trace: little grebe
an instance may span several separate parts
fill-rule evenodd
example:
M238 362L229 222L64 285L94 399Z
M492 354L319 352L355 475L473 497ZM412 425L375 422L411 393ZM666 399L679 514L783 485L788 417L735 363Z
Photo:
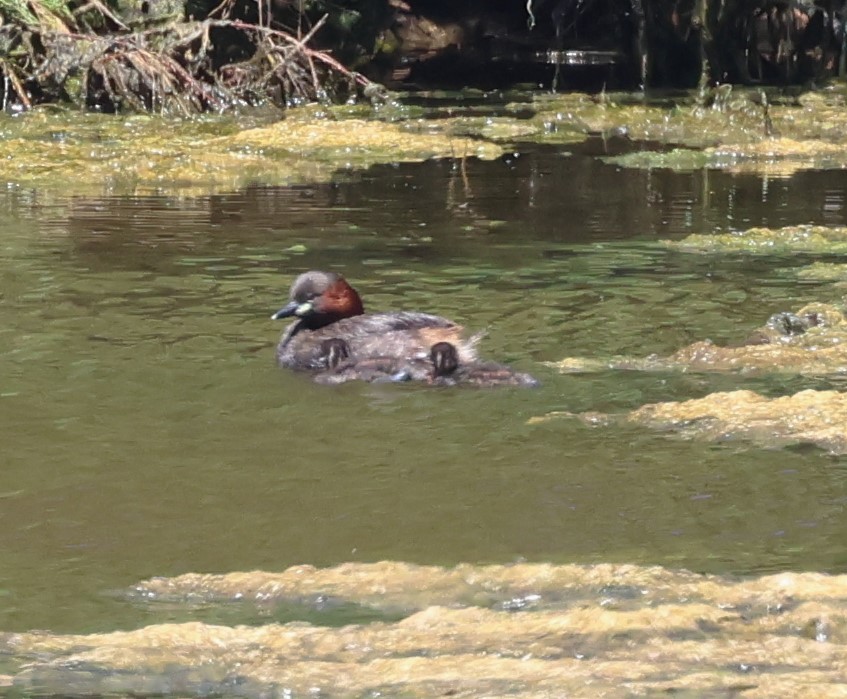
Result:
M277 361L283 367L319 372L327 368L327 354L323 346L324 341L336 338L346 342L347 358L355 362L379 358L412 361L428 357L431 347L440 342L447 342L454 346L462 363L476 360L475 345L480 337L465 338L461 326L443 317L417 312L391 312L366 314L359 294L339 274L317 271L300 274L291 287L288 304L272 315L273 319L292 317L297 318L285 331L277 347Z
M451 386L457 385L492 386L520 386L533 387L538 385L538 381L528 374L516 371L505 365L476 361L461 366L457 348L448 342L439 342L432 346L428 360L420 359L406 360L384 357L369 358L357 361L349 359L350 353L345 341L334 338L324 342L322 347L326 360L328 371L319 373L313 378L317 383L336 384L354 380L373 382L421 381L432 385Z
M489 362L476 361L464 364L460 363L458 354L455 347L449 343L441 342L432 346L430 356L433 369L431 382L440 385L454 385L465 384L479 386L503 386L507 385L533 387L538 386L539 382L529 374L516 371L505 365Z

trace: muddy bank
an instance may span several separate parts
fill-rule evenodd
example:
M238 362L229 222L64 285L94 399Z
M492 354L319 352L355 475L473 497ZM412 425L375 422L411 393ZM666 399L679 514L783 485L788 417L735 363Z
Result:
M199 599L252 600L261 605L284 599L307 599L329 594L386 607L409 606L410 615L399 621L330 628L298 623L227 627L196 623L155 625L135 631L82 636L41 633L8 634L0 638L0 649L13 667L5 682L37 696L123 694L266 696L270 694L338 696L492 696L549 697L647 694L677 692L755 697L778 696L801 690L800 696L844 696L846 581L842 575L784 574L744 580L633 566L528 565L443 568L393 563L343 565L323 570L301 565L279 574L190 575L141 583L128 593L132 598L188 604Z

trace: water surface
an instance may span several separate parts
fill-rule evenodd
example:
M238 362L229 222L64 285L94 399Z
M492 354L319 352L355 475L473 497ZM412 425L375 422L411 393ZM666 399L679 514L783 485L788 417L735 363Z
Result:
M434 162L380 167L325 185L284 189L262 187L202 198L136 197L72 198L9 186L0 196L0 439L4 463L0 510L0 630L43 628L74 632L132 627L168 617L168 610L134 609L103 594L150 576L390 559L424 563L539 561L655 563L699 571L748 573L783 569L845 571L845 461L811 448L764 450L743 443L695 444L633 428L590 429L572 420L527 426L528 418L554 410L626 411L647 402L690 398L743 386L774 396L806 388L841 387L838 379L604 372L562 376L542 363L568 356L669 353L694 340L739 341L774 312L842 296L832 284L798 281L792 272L812 258L701 257L662 249L655 241L700 232L803 223L844 224L847 172L810 172L773 180L713 172L623 171L594 157L622 145L598 140L567 150L528 148L495 162ZM369 309L421 309L452 317L473 330L486 329L482 354L534 373L544 384L539 390L471 390L372 385L319 386L274 366L274 345L282 328L270 320L295 274L311 268L341 270L362 294Z

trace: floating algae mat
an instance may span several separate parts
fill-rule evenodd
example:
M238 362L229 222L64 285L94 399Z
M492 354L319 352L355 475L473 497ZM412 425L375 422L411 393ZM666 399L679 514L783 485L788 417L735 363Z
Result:
M847 92L839 86L795 96L722 86L709 95L680 95L676 98L651 100L640 94L535 94L528 100L509 103L502 114L481 117L460 115L426 122L428 127L460 135L474 135L500 142L565 144L577 142L589 134L623 137L636 142L655 145L640 151L602 158L607 163L634 168L662 168L685 171L708 168L777 176L786 176L804 169L841 169L847 166Z
M790 373L809 375L829 375L847 373L847 325L842 308L814 302L794 313L778 313L773 315L764 326L752 332L736 346L720 347L707 340L696 342L667 357L626 358L618 357L607 360L567 358L552 365L563 371L582 371L609 368L644 370L735 371ZM813 255L838 255L847 253L847 226L796 225L774 229L761 227L726 233L694 234L677 241L661 241L664 246L683 253L710 254L789 255L793 253ZM797 269L792 273L799 278L826 281L847 281L847 272L843 264L817 262Z
M750 143L729 143L697 150L686 148L667 151L641 151L605 159L605 161L619 166L645 169L662 168L680 171L690 171L704 168L771 176L789 176L801 170L840 169L847 167L847 143L842 141L836 143L813 140L803 141L791 138L765 137L762 141Z
M836 391L802 391L791 396L767 398L747 390L714 393L699 399L650 404L621 415L588 412L578 415L558 412L531 419L529 423L539 423L558 417L576 417L591 426L638 425L662 431L673 431L684 437L715 441L746 440L765 447L780 447L799 444L813 444L834 454L847 454L847 394ZM669 370L707 372L786 373L815 376L847 374L847 321L841 309L825 304L811 304L793 312L775 313L762 328L755 329L740 346L722 347L707 340L694 343L666 357L616 358L606 361L591 359L567 358L552 365L566 372L595 371L611 368L623 370Z
M187 120L142 115L110 116L42 108L13 118L0 116L0 152L5 181L41 187L56 187L71 193L134 193L172 191L194 194L236 188L252 182L275 184L327 181L337 170L436 157L498 157L507 143L543 143L561 146L582 141L590 134L616 135L633 141L682 146L672 151L653 149L608 159L621 166L689 169L716 167L784 175L802 168L847 168L847 100L843 91L831 89L767 105L759 91L725 93L705 102L686 95L675 101L650 102L639 95L534 95L524 101L490 106L483 117L458 102L448 113L397 104L389 110L357 106L298 108L284 113L248 110L236 117L208 115Z
M654 102L635 95L619 94L597 96L575 93L560 95L535 95L532 100L507 104L504 111L513 115L459 115L435 120L420 120L416 127L463 136L474 136L504 143L539 143L565 145L582 141L590 134L623 137L635 142L655 144L662 147L602 158L606 162L624 167L643 168L664 168L683 171L708 168L778 175L786 175L801 169L847 168L847 131L819 128L819 120L825 120L838 111L831 104L847 105L839 93L824 99L816 96L768 106L766 111L758 92L746 92L704 107L691 96L680 96L679 100ZM839 113L836 121L847 129L847 119Z
M685 438L719 442L746 440L763 447L780 447L803 444L813 444L833 454L847 454L847 394L836 391L805 390L790 396L767 398L748 390L714 393L699 399L649 404L620 416L590 412L575 416L564 413L555 413L531 419L529 423L539 423L558 417L576 417L592 427L606 427L618 424L643 426L660 431L674 432Z
M807 305L794 313L786 312L774 314L764 325L750 333L739 346L722 347L706 340L693 343L668 356L628 357L617 357L606 359L571 357L549 364L563 372L574 373L612 369L650 371L744 372L757 373L786 373L817 376L847 373L847 321L842 310L832 305L817 303Z
M777 95L773 103L760 91L735 91L718 89L712 99L653 105L646 103L640 107L631 103L601 103L593 108L589 105L559 105L560 109L543 111L552 123L577 119L589 130L602 133L621 133L633 140L680 146L670 150L653 148L603 159L619 166L645 169L658 168L686 171L706 168L775 176L788 176L800 170L815 169L842 169L847 166L847 99L843 87L838 86L819 92L810 92L791 99Z
M257 115L239 121L230 117L210 117L182 120L142 116L127 117L60 113L44 110L13 118L0 118L0 160L4 162L3 177L8 182L49 188L56 187L67 193L135 193L167 191L195 194L243 186L252 182L275 184L328 181L338 169L362 168L379 163L423 160L434 157L498 157L502 149L490 142L439 133L418 133L395 124L359 119L341 119L295 111L270 123Z
M551 131L571 125L585 132L625 136L633 140L685 146L691 148L704 148L732 142L755 143L762 140L764 132L764 116L762 107L746 96L739 94L737 102L724 108L704 108L697 105L691 95L672 102L654 102L632 95L604 95L599 97L576 94L558 96L539 96L532 102L535 113L529 121L544 124ZM511 106L516 113L526 107L521 104Z
M745 253L769 255L793 252L815 254L847 254L847 227L837 226L797 225L775 229L760 227L727 233L703 234L693 234L677 241L662 241L666 247L688 253Z
M497 139L538 142L572 142L578 133L625 137L636 142L664 146L603 159L608 162L627 167L647 168L656 167L686 170L708 167L785 175L800 169L847 167L847 89L838 84L820 91L791 95L757 89L737 89L725 84L708 94L682 94L672 98L649 99L640 93L615 93L596 95L570 93L558 95L533 94L530 100L509 103L505 110L518 120L511 126L503 117L485 120L487 127L469 132L485 134ZM460 118L444 120L454 128L474 122ZM670 151L665 146L679 146Z
M817 262L795 270L794 274L800 279L823 281L839 282L838 287L843 286L842 282L847 282L847 264Z
M776 696L843 697L847 634L847 576L791 573L741 580L649 567L604 564L593 566L534 564L445 568L386 562L371 564L347 564L324 570L302 565L277 574L188 575L142 582L126 595L134 600L144 599L149 606L251 600L258 605L330 595L352 602L409 610L403 620L332 628L297 623L234 627L197 623L152 625L135 631L88 635L56 635L45 632L0 635L7 673L0 681L31 696L187 696L462 697L505 696L541 698L652 695L771 697Z
M584 142L593 131L577 120L555 120L546 115L542 114L527 118L492 116L487 117L465 116L455 117L438 122L423 122L427 128L439 130L452 135L479 137L499 143L516 143L525 142L554 145L565 145Z
M751 391L741 390L711 394L701 399L646 405L628 414L625 421L656 429L679 431L682 435L715 441L746 439L762 446L782 446L807 443L813 444L834 454L847 454L847 394L836 391L805 390L788 397L766 398Z

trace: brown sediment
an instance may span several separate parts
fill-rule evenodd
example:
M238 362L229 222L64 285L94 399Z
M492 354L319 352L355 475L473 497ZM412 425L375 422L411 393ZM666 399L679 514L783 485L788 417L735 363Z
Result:
M133 588L132 597L191 604L199 599L249 601L260 604L332 594L349 602L372 603L384 609L408 606L410 615L403 620L327 628L299 622L251 627L229 627L198 623L153 625L136 631L86 635L8 634L0 637L0 650L11 657L13 666L6 683L40 695L158 694L169 696L220 694L249 697L280 693L347 697L381 695L410 697L453 696L580 697L645 695L685 692L698 696L773 697L792 693L812 697L844 696L843 678L847 665L847 577L805 573L786 573L743 580L649 567L602 564L594 566L534 564L441 567L385 562L372 564L346 564L325 570L301 565L280 573L237 573L226 575L192 575L146 581Z

